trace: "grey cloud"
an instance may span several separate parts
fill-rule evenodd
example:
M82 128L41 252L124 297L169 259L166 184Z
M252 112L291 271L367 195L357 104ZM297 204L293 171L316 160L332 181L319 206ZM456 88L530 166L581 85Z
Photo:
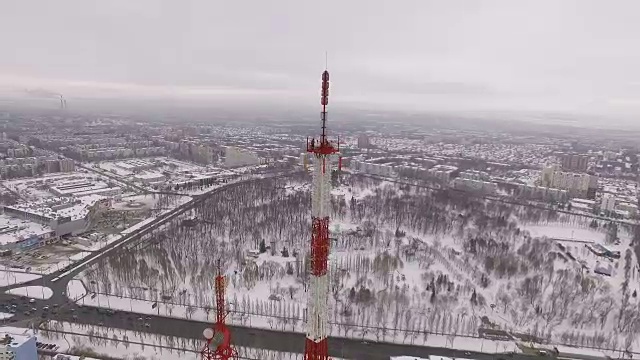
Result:
M41 89L25 89L24 91L28 96L36 98L58 98L62 95L60 93L40 88Z
M351 1L327 0L320 2L285 0L259 1L168 0L104 1L71 0L51 1L22 0L5 2L0 13L0 41L3 45L3 55L0 59L0 83L20 86L20 78L29 79L29 86L64 90L64 83L84 82L88 94L92 84L119 84L130 89L127 94L165 87L167 92L208 93L202 89L228 89L230 93L263 94L277 93L311 99L317 97L319 74L324 66L324 52L328 50L334 97L339 101L358 98L378 106L398 107L414 100L421 108L450 107L473 109L489 106L508 109L537 108L544 110L587 108L591 111L640 113L633 101L614 99L632 99L638 95L638 87L629 84L640 83L640 47L640 24L635 17L640 11L640 2L629 0L606 2L594 0L545 0L529 1L499 0L469 1L455 0ZM33 85L32 79L42 79L42 84Z

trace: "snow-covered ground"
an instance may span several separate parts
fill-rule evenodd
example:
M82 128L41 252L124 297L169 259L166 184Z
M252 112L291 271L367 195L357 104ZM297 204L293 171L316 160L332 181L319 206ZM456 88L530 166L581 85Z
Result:
M345 184L334 190L330 207L332 244L329 275L331 280L329 318L333 335L403 342L410 341L410 334L432 331L427 337L451 334L477 336L485 329L530 334L553 342L601 347L632 347L636 340L623 344L626 336L640 330L640 313L637 309L635 255L628 252L631 234L621 225L616 242L606 246L621 253L621 259L611 260L592 254L577 240L603 243L607 222L540 209L512 206L487 200L366 179L347 178ZM308 299L305 256L310 236L310 222L308 178L272 179L242 185L213 195L206 203L144 238L137 250L106 259L81 274L85 284L94 292L110 294L82 299L96 305L151 311L151 303L161 299L155 314L205 319L212 304L217 259L221 259L227 279L227 297L232 311L231 322L275 329L303 330L302 314ZM611 264L612 277L592 273L594 268ZM603 332L616 330L619 337L603 337ZM627 297L624 314L618 311Z
M124 197L120 198L119 201L113 202L111 208L117 210L133 210L150 209L154 207L159 200L159 196L152 194L145 194L141 195L136 195Z
M53 295L53 291L49 287L39 286L28 286L26 287L22 287L11 289L6 292L13 295L26 296L31 298L40 299L49 299Z
M550 238L554 238L579 241L594 242L603 242L605 238L605 233L601 231L585 228L569 223L551 223L553 224L539 225L527 225L520 227L530 232L531 236L536 237L546 236Z
M3 287L23 283L37 279L42 277L40 275L29 273L20 272L9 270L0 270L0 287Z

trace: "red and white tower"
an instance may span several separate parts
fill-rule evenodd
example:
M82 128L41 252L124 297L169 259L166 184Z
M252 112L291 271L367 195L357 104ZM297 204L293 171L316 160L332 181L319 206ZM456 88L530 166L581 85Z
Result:
M226 314L225 303L225 286L226 288L225 278L222 274L220 260L218 260L217 273L215 280L216 306L216 323L213 329L208 327L202 332L206 340L206 344L201 351L202 360L223 360L238 359L238 354L236 350L231 344L231 338L229 330L225 323Z
M326 107L328 103L329 87L329 73L325 70L322 75L321 103L322 107L321 118L321 135L319 139L307 139L307 151L313 154L312 207L312 234L310 250L310 276L309 295L307 309L307 324L304 360L328 360L327 328L328 298L329 287L328 280L328 257L330 249L329 228L329 215L331 180L331 161L333 156L339 152L339 143L330 142L327 138L326 129L327 114Z

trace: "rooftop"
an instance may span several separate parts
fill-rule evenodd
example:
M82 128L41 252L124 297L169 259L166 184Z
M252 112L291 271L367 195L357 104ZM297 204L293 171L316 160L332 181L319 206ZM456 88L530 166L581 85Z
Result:
M4 327L0 327L0 338L2 342L6 341L5 338L8 339L7 336L11 338L10 343L2 343L13 347L18 347L35 336L32 330L24 328Z
M143 179L154 179L162 177L164 177L164 175L160 173L156 172L146 172L144 173L135 175L136 178Z
M50 198L34 202L22 203L4 207L7 209L14 209L51 219L54 219L62 217L69 217L73 220L79 219L85 217L89 210L89 207L105 197L98 195L88 195L80 198L70 197Z
M34 235L40 235L51 232L53 230L48 226L25 220L18 219L9 217L5 215L0 215L0 245L4 245L16 242Z
M80 193L84 193L103 189L108 188L108 184L102 181L93 181L86 179L70 181L61 182L51 187L51 190L58 195L63 196L67 196L74 195Z

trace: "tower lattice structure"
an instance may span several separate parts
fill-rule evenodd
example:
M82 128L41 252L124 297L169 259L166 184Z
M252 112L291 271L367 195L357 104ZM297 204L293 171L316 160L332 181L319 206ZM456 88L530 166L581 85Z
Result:
M206 340L206 344L201 351L202 360L221 360L238 359L238 355L237 351L231 344L231 337L230 332L226 325L225 320L227 313L225 306L225 300L226 280L221 271L220 261L218 259L217 271L217 275L215 279L216 309L216 322L213 329L209 328L205 329L203 333Z
M319 139L307 139L307 152L313 153L312 204L312 235L310 247L310 272L309 291L307 309L307 323L304 360L324 360L329 359L328 354L327 329L328 321L328 294L329 290L328 271L328 258L330 250L329 225L329 214L331 183L331 166L332 156L339 153L339 141L335 143L328 140L326 132L327 128L327 111L329 88L329 74L327 70L322 73L321 103L322 107L321 118L321 135Z

